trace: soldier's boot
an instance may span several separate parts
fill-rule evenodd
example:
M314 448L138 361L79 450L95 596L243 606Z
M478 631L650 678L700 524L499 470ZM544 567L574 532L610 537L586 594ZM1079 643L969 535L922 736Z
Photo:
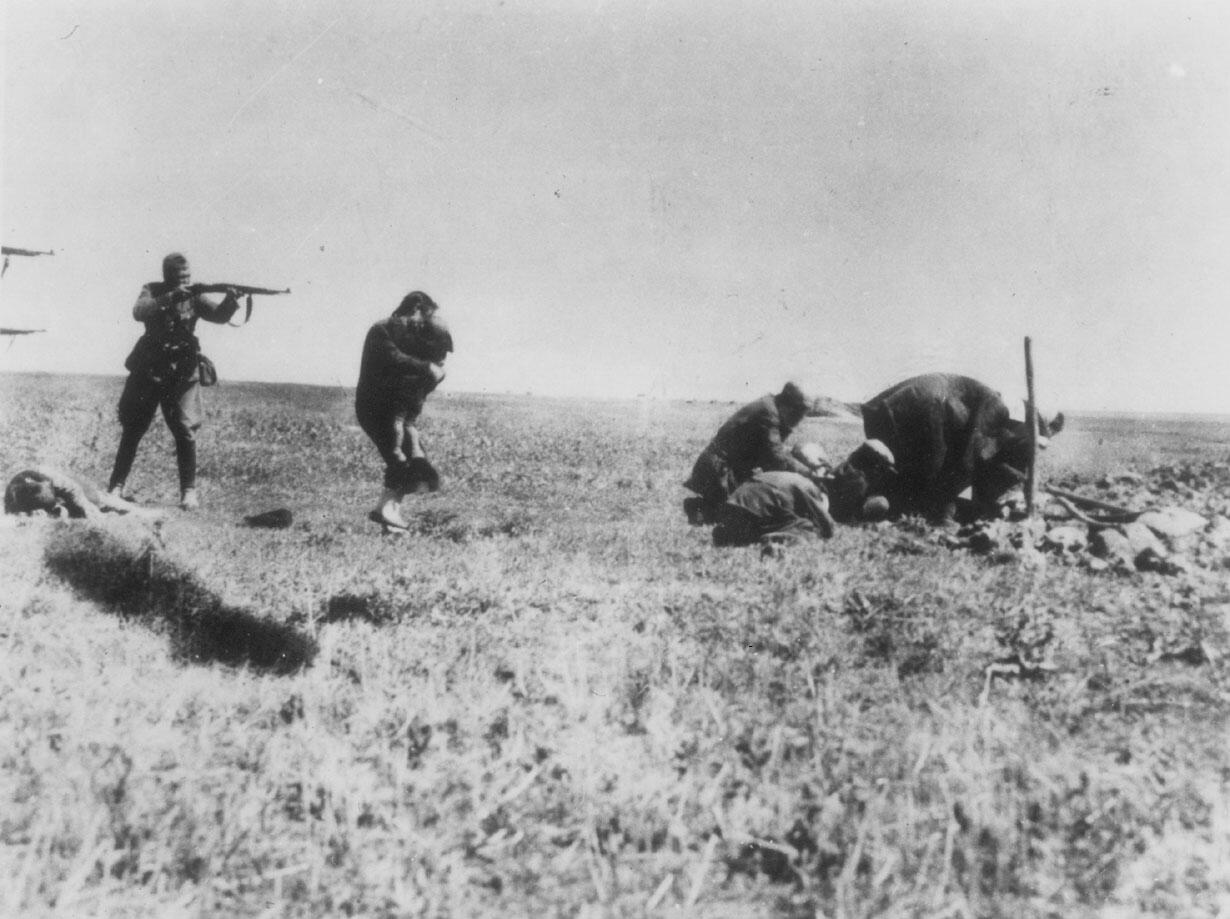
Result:
M200 501L195 484L196 478L196 443L190 436L176 436L175 442L178 476L181 491L180 508L185 511L195 511L200 507Z

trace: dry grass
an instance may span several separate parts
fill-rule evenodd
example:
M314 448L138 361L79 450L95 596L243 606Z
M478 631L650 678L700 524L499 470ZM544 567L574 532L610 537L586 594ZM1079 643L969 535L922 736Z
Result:
M764 559L754 550L716 550L682 519L679 480L727 406L559 401L441 394L428 405L426 437L446 478L444 492L412 499L416 535L383 540L365 519L380 471L339 390L224 384L211 394L201 448L205 511L171 518L158 534L131 523L30 522L0 531L0 784L9 804L0 820L0 915L291 916L1211 916L1230 908L1225 571L1203 566L1188 576L1090 574L1070 565L954 555L911 526L842 530L833 541ZM117 434L111 415L120 380L0 375L0 469L51 461L104 481ZM1154 424L1079 424L1056 442L1051 468L1066 475L1227 456L1226 428L1160 436ZM136 487L157 502L174 499L170 438L155 429L138 458ZM808 431L838 456L858 442L858 427L808 420ZM281 505L296 513L289 531L249 530L241 516ZM51 437L35 433L66 407L68 419ZM1000 661L1047 663L1015 677ZM1205 497L1226 512L1230 493Z

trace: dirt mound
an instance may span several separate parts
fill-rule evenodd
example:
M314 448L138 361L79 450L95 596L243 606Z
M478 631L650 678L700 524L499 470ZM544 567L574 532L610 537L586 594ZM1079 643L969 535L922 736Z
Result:
M862 416L860 404L843 402L826 396L822 396L812 399L807 414L811 417L821 417L854 420L859 420Z
M1160 466L1145 474L1128 471L1103 475L1087 481L1075 476L1055 482L1040 494L1038 517L1020 520L1019 509L1007 505L1005 519L978 522L938 537L947 547L1007 558L1019 553L1042 553L1065 564L1079 565L1093 571L1151 571L1169 575L1230 571L1230 462L1204 462L1189 464Z

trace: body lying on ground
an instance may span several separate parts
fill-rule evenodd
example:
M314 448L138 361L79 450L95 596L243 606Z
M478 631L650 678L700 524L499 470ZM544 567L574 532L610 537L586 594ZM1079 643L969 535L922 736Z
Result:
M11 515L45 515L51 517L84 518L99 518L106 512L153 517L159 513L101 490L60 470L44 466L20 471L10 479L5 489L4 512Z

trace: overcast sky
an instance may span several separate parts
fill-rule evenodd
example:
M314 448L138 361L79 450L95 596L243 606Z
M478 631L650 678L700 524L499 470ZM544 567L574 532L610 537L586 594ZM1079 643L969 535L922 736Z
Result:
M247 328L202 327L202 342L225 378L354 385L364 332L410 289L424 289L440 302L457 339L446 390L743 400L797 379L816 393L858 401L915 372L967 372L1002 390L1017 414L1024 389L1022 337L1032 335L1042 408L1230 412L1230 165L1230 4L1207 2L1028 2L628 0L604 3L464 0L460 2L17 0L5 3L1 233L5 245L56 250L55 258L13 259L1 285L0 325L47 328L47 334L0 343L0 369L118 373L140 329L129 312L142 283L158 278L163 254L185 251L197 279L293 288L290 296L261 299Z

